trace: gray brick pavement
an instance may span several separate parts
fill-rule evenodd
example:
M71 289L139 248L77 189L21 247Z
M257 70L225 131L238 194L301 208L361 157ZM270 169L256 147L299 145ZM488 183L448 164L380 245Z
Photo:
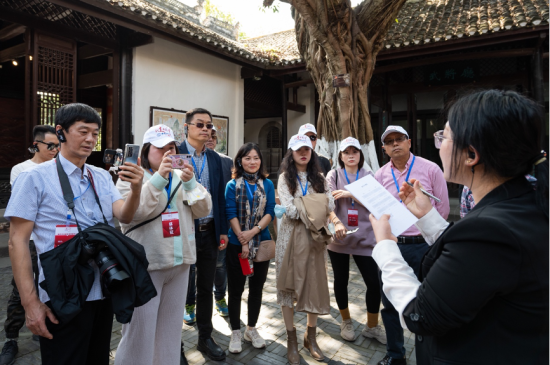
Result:
M367 318L365 302L365 285L353 260L350 260L349 306L357 336L354 342L348 342L341 339L339 325L341 319L335 300L331 298L331 315L319 316L317 341L327 358L324 362L336 365L345 364L375 364L385 356L385 346L373 339L363 338L361 331ZM182 323L182 335L188 361L193 365L211 364L250 365L286 365L286 332L280 308L276 303L275 265L272 261L264 290L263 303L259 321L257 325L258 330L267 342L267 348L261 350L255 349L248 343L243 343L243 352L239 354L229 354L224 362L212 362L196 349L198 334L196 326L190 327ZM39 345L32 340L30 331L24 327L20 335L18 356L15 365L41 364ZM7 299L11 291L11 267L0 269L0 323L5 322ZM220 346L227 349L231 331L228 319L215 314L213 318L214 330L213 336ZM318 364L303 347L303 335L306 329L306 314L296 312L295 319L302 364ZM414 337L409 331L405 331L408 364L416 365L414 349ZM111 344L113 359L120 339L121 324L114 321ZM245 328L247 306L245 300L242 304L241 323L243 333ZM329 284L332 294L332 271L329 263ZM5 336L3 327L0 332L0 340L4 342ZM247 289L242 297L247 298Z

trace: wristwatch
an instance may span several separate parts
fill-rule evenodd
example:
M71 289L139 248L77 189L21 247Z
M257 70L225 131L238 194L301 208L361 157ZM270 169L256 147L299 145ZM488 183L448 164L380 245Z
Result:
M261 233L262 229L262 228L259 224L255 227L258 227Z

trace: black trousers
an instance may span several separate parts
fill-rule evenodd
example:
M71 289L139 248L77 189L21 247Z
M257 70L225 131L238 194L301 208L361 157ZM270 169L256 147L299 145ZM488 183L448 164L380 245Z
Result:
M240 330L240 323L241 300L247 277L243 275L238 256L242 251L242 246L229 243L227 248L226 259L228 286L228 307L230 322L232 330ZM248 326L255 327L259 316L262 300L263 287L267 277L270 261L263 262L254 262L254 275L249 278L248 311Z
M14 279L12 276L12 292L8 300L7 309L7 317L4 324L4 328L6 337L11 339L18 338L19 332L26 322L24 308L21 303L20 295ZM29 247L31 256L32 268L34 276L35 285L38 289L38 276L39 274L38 269L36 248L32 239L29 243Z
M199 339L209 339L213 330L212 318L213 310L213 288L216 271L218 253L219 249L218 239L215 234L214 228L201 232L196 232L195 236L197 253L196 270L196 321L199 332Z
M381 294L380 289L380 283L378 275L378 266L371 256L352 255L367 287L366 296L366 305L368 313L378 313L380 309ZM335 252L328 250L333 270L334 278L334 291L337 304L340 310L348 308L348 297L349 265L350 255Z
M66 323L54 324L46 317L46 325L53 337L52 341L40 336L40 348L43 365L108 365L113 318L112 304L110 299L90 301L85 303L80 313L72 320ZM47 305L51 308L50 301Z

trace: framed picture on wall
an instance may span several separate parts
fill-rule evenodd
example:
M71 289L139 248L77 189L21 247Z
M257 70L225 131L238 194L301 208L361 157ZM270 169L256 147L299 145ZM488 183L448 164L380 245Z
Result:
M152 106L150 109L150 126L154 126L156 125L163 124L171 128L177 141L181 143L185 140L184 130L185 116L186 111L165 108Z
M212 118L213 123L216 129L217 143L215 150L220 153L228 155L228 131L229 117L213 115Z

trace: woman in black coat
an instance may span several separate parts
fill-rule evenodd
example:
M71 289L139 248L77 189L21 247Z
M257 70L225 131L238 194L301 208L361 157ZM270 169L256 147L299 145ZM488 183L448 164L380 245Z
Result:
M420 190L420 183L413 180L414 188L404 184L399 195L409 209L419 220L416 224L428 242L433 244L423 259L419 281L404 261L392 235L387 216L376 219L370 216L378 243L372 255L381 269L384 292L401 315L401 324L416 334L417 364L548 364L548 332L549 232L548 209L548 161L540 146L541 123L538 105L515 92L490 90L475 93L458 100L449 111L449 120L444 130L434 134L435 142L440 151L446 181L470 186L477 206L460 222L448 224L432 207L429 200ZM524 176L534 170L538 180L535 190Z

